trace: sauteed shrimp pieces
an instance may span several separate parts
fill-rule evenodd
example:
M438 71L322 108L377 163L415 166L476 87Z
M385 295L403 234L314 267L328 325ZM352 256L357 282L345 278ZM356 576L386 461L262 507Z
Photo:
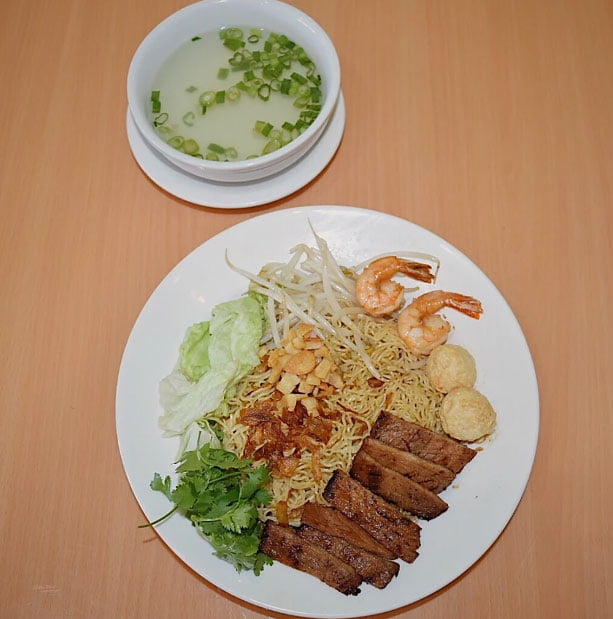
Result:
M404 302L404 286L391 279L398 272L417 280L430 283L434 278L430 265L402 259L395 256L387 256L375 260L366 267L358 277L356 283L356 296L360 304L371 316L383 316L391 314L400 308Z
M447 306L478 320L483 310L481 302L475 298L457 293L435 290L416 297L400 314L398 318L398 331L400 336L411 351L418 355L427 355L437 346L445 342L452 326L441 316L435 313Z

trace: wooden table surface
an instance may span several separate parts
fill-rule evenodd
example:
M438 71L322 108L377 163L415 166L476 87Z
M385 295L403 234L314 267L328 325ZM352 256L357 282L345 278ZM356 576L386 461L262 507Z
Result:
M404 217L447 239L479 265L508 300L526 335L538 375L541 409L540 439L533 472L521 503L503 534L470 570L440 592L384 617L605 617L613 614L611 465L613 358L611 354L613 183L613 3L602 0L290 0L326 28L339 52L347 111L345 134L336 156L318 177L290 197L252 209L225 210L194 206L160 189L145 176L132 156L126 136L126 74L134 49L155 24L184 4L178 0L60 0L56 1L4 0L0 4L1 112L4 147L0 152L0 349L1 353L0 474L0 616L5 617L277 617L225 594L185 567L157 537L136 528L144 519L123 472L115 435L115 389L121 355L137 315L155 286L182 257L218 232L258 214L311 204L356 205Z

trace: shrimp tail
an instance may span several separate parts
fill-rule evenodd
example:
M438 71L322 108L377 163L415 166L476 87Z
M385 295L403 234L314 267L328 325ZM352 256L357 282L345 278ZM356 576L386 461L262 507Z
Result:
M412 278L419 281L430 283L434 280L434 275L431 271L431 265L417 262L403 261L399 265L399 271Z
M457 310L474 319L479 319L483 311L482 305L480 301L472 297L459 294L450 294L447 298L445 305Z

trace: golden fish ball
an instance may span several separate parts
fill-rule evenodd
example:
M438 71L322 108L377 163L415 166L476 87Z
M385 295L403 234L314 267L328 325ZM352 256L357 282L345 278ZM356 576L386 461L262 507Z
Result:
M440 392L447 393L458 387L473 387L477 376L477 371L475 361L470 352L461 346L449 344L444 344L435 348L427 359L426 370L427 375L433 388Z
M464 387L458 387L449 392L442 401L440 412L440 418L443 429L448 435L458 440L472 442L480 439L492 433L496 425L496 414L489 400L476 389Z

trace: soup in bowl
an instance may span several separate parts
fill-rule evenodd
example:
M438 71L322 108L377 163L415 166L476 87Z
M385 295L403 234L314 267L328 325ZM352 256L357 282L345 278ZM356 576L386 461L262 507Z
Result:
M323 29L311 18L294 7L276 0L202 0L171 15L151 31L136 50L128 74L128 98L130 114L143 138L171 164L207 180L227 182L242 182L258 180L279 172L296 162L314 146L324 130L335 108L340 92L340 65L334 45Z

